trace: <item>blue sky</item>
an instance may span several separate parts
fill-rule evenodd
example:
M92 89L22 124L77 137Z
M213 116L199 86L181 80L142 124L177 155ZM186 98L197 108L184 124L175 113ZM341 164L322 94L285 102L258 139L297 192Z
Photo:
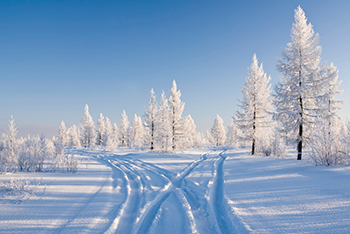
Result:
M322 59L328 63L332 62L339 68L339 79L344 80L340 87L344 92L341 99L350 100L350 14L350 1L279 1L99 1L9 1L1 0L0 5L0 88L0 131L5 128L11 115L15 118L21 136L43 133L49 136L57 133L59 124L63 120L67 126L79 123L82 117L85 103L89 105L91 114L96 122L100 112L110 118L112 122L120 122L122 110L125 109L131 121L135 113L142 116L148 103L150 89L154 88L158 98L163 90L168 94L174 78L182 94L182 99L185 103L184 115L191 114L199 131L204 132L210 129L217 114L222 117L226 126L237 109L237 99L241 98L241 87L247 75L247 69L254 53L263 64L265 72L271 75L273 84L279 80L279 75L276 69L276 58L280 57L281 51L290 40L290 32L294 18L294 9L300 4L309 20L314 26L314 30L320 34L320 44L323 48ZM340 113L344 119L350 116L349 100Z

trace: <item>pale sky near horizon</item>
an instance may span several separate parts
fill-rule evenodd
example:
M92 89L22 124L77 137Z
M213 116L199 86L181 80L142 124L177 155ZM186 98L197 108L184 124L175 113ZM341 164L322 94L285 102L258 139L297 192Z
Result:
M328 63L333 62L339 70L339 79L343 81L340 87L345 93L338 98L347 100L340 114L345 119L350 117L350 13L350 1L345 0L325 1L310 0L306 1L181 1L19 1L1 0L0 5L0 101L0 134L7 125L11 115L15 117L20 136L43 133L48 136L55 135L62 120L69 126L79 123L83 115L85 103L89 105L91 114L96 124L100 112L119 124L123 109L125 109L131 122L135 114L142 116L148 103L150 88L154 89L158 99L163 89L168 94L174 78L182 94L181 100L185 103L184 116L190 114L194 120L198 131L204 132L210 130L217 113L223 118L226 127L237 109L238 100L242 97L241 91L253 54L257 54L259 62L263 62L265 72L272 77L272 86L280 79L276 67L276 58L281 56L281 50L291 41L290 32L294 18L294 10L299 5L303 8L309 21L320 36L320 44L322 48L322 59Z

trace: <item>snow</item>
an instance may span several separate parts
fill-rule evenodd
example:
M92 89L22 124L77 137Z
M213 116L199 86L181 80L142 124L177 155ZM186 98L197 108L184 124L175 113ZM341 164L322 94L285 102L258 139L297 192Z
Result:
M350 231L350 167L345 166L333 167L314 167L307 161L298 161L294 159L281 159L249 155L249 149L212 149L177 151L172 154L163 154L123 148L114 152L83 150L71 150L81 162L77 173L10 173L1 175L0 184L6 184L12 179L24 179L32 183L21 191L25 196L11 196L0 186L0 233L159 233L331 233L345 233Z

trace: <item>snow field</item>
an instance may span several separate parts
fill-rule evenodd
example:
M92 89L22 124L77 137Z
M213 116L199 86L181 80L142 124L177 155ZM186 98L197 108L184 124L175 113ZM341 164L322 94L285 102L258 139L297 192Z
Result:
M233 212L256 233L348 233L350 229L350 167L316 167L305 161L297 161L294 159L279 159L248 155L248 152L227 152L228 157L224 165L225 177L226 178L225 185L226 196Z
M38 186L36 197L16 203L4 198L0 208L0 233L169 233L331 233L347 233L350 228L350 167L315 167L307 162L288 159L278 159L259 156L251 156L247 150L218 149L181 151L174 154L166 154L143 152L131 149L122 149L114 152L79 150L73 151L77 158L84 161L76 174L56 173L25 173L3 174L0 178L0 182L5 182L11 179L24 177L33 182L37 179L42 182Z
M37 194L37 198L24 201L20 204L16 205L9 203L1 204L0 225L0 233L37 233L38 231L46 233L63 233L82 232L91 233L102 232L108 226L109 220L109 216L116 212L116 208L122 201L122 195L113 184L113 171L108 167L92 159L88 163L80 168L78 173L73 174L59 173L18 173L1 175L1 181L7 181L13 178L20 178L24 177L31 181L39 180L41 182L39 186L39 191L45 190L45 194ZM87 157L81 156L77 156L81 159L86 159Z

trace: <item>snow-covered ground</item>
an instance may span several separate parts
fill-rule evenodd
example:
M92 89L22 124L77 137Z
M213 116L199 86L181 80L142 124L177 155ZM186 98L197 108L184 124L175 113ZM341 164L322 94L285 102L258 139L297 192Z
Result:
M188 233L350 233L350 167L314 167L306 161L298 161L294 159L280 159L249 155L248 151L228 149L215 149L182 151L175 154L162 154L146 152L130 149L121 149L115 152L80 150L73 151L81 162L77 173L26 173L0 174L0 233ZM16 191L3 186L12 179L22 179L31 181L31 185L24 186L22 190Z

